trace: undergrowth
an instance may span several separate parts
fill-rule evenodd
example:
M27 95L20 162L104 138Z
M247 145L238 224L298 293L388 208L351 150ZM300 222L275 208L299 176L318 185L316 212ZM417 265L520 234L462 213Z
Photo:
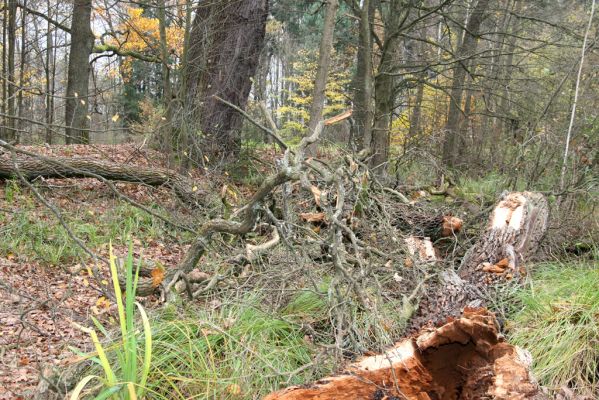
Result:
M510 323L510 341L530 351L534 361L533 370L541 383L555 389L562 387L570 387L582 392L591 391L599 395L599 265L547 263L537 266L531 285L516 293L516 303L522 307L513 314Z
M4 237L0 244L0 255L10 259L17 256L22 260L35 261L51 265L67 264L84 260L89 257L82 248L75 243L55 216L48 210L40 207L27 192L22 192L18 185L10 182L5 189L5 201L14 209L9 213L0 213L0 233ZM128 204L119 204L102 212L88 208L81 210L61 210L62 217L75 236L79 238L91 249L96 249L111 241L126 243L126 238L133 235L143 242L164 237L167 232L165 226L147 213Z
M241 301L203 308L188 306L184 310L172 305L160 311L152 318L152 361L147 381L145 399L246 399L258 398L288 384L300 384L332 371L331 363L311 364L317 348L307 337L299 324L286 320L283 316L260 310L260 300L255 297L247 297Z

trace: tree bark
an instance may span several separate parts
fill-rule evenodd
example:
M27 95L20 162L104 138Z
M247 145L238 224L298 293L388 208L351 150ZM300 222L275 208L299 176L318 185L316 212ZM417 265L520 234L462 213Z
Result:
M489 0L478 0L467 23L464 38L457 51L456 56L458 65L454 69L447 121L445 128L445 134L443 146L443 162L450 167L454 167L457 160L457 149L459 129L462 112L462 104L464 85L469 63L476 51L479 30L489 4Z
M45 64L44 68L46 81L45 84L45 121L46 125L45 130L45 140L47 144L52 144L53 140L53 133L51 125L53 124L54 118L54 96L55 74L55 61L56 53L54 47L54 32L53 25L47 21L46 43ZM50 0L47 0L47 4L48 16L52 17Z
M338 0L327 0L327 4L324 18L322 35L320 43L318 66L314 83L313 96L310 112L310 118L306 137L312 135L317 126L322 119L324 106L326 99L326 86L328 74L331 62L331 57L334 35L334 31L338 6ZM314 143L307 148L308 155L316 156L316 143Z
M65 110L66 144L79 143L89 143L88 106L90 64L89 60L94 44L94 38L91 28L91 22L92 0L73 0L73 14L71 28L71 38L68 67L66 102Z
M354 137L358 150L369 148L371 140L373 119L373 107L372 103L373 87L372 44L373 43L371 29L374 16L374 0L364 0L362 6L359 10L359 40L356 63L356 73L354 78L353 97L353 101Z
M191 32L185 73L186 91L184 99L186 103L182 118L193 121L200 130L188 132L189 152L196 163L227 161L235 160L240 150L240 130L243 117L230 107L216 100L214 96L220 97L242 109L245 107L264 41L266 20L268 13L268 2L264 0L227 0L216 2L202 2L197 9Z
M424 96L425 77L422 74L418 83L415 97L413 105L412 112L410 119L410 125L408 135L404 149L408 147L408 144L416 138L421 132L422 103Z
M165 186L171 188L181 200L188 204L196 206L202 203L202 199L205 193L199 189L191 180L170 170L159 168L144 168L139 166L113 163L83 158L50 157L46 156L34 156L19 154L16 159L20 174L26 179L31 180L41 177L46 178L66 178L101 177L108 180L127 182L156 186ZM10 179L17 176L12 158L7 153L0 158L0 179Z
M2 130L2 138L7 141L14 142L17 137L15 129L15 118L10 118L15 116L15 94L16 90L15 79L15 58L16 36L16 0L9 0L8 3L8 14L7 12L8 21L4 20L7 25L7 30L8 42L6 43L7 47L6 70L7 75L6 90L6 96L4 100L7 105L6 111L9 116L5 121L5 125Z
M18 119L17 127L19 131L24 131L25 120L21 119L24 111L23 102L23 95L25 84L25 66L27 62L27 45L26 41L27 35L27 13L26 8L21 9L21 28L19 74L19 88L17 98L17 107L16 107ZM16 135L16 143L20 141L19 135ZM25 7L28 1L24 0Z
M385 22L384 31L384 40L381 51L381 57L378 69L376 73L374 82L375 98L375 105L374 126L372 132L372 140L370 146L370 150L372 154L371 163L377 174L382 175L386 173L386 164L388 160L390 141L390 132L392 117L394 106L395 89L394 85L395 81L393 74L395 67L394 57L398 52L401 9L404 5L402 1L396 0L392 0L389 6L389 14Z
M476 307L485 306L487 299L481 294L490 292L488 286L497 281L516 282L526 274L526 265L536 253L537 248L547 229L549 210L547 201L542 194L531 192L515 192L506 196L496 205L484 234L468 251L462 260L457 273L450 269L442 271L437 282L427 290L428 296L420 302L419 308L410 325L413 330L418 329L429 322L434 324L459 315L465 307Z

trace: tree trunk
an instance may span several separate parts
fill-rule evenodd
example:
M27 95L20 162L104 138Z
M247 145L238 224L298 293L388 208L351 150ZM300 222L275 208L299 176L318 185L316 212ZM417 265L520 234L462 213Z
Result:
M5 126L3 127L2 138L7 141L14 142L17 137L15 129L16 116L15 109L15 93L16 89L15 80L15 58L16 36L16 0L8 0L8 21L4 20L7 25L7 30L8 42L6 43L7 47L6 72L7 85L5 101L7 105L6 111L9 117L5 121Z
M191 31L185 76L186 87L184 118L195 122L199 130L187 132L194 161L201 163L207 160L211 163L235 160L240 150L240 130L243 117L230 107L216 100L213 96L218 96L242 109L245 107L264 41L266 20L268 13L268 2L264 0L226 0L217 2L202 2L197 9Z
M388 160L390 141L390 132L392 117L394 106L395 89L394 85L395 81L393 74L395 67L394 56L398 53L400 21L401 9L404 5L402 1L396 0L392 0L390 6L389 14L385 22L384 33L384 40L381 52L382 52L378 70L376 73L374 85L375 93L375 105L374 126L372 132L372 140L370 146L370 150L372 154L371 164L379 175L386 173L386 164Z
M455 165L457 158L457 149L459 129L462 112L462 102L464 85L470 59L475 55L478 37L478 33L490 0L479 0L472 12L467 24L463 40L457 51L456 56L458 65L454 69L448 114L443 145L443 161L447 166L452 167Z
M359 40L356 63L356 73L354 78L353 99L354 139L357 146L358 150L369 148L371 140L373 119L373 115L372 96L373 92L372 39L371 28L374 15L374 0L364 0L359 11Z
M312 135L323 116L323 111L326 99L326 86L328 74L331 62L331 55L333 43L337 9L338 9L338 0L327 0L327 4L324 17L322 37L320 43L318 67L314 83L313 96L310 112L310 119L306 136ZM316 155L317 143L312 143L307 150L308 155Z
M508 195L496 205L484 234L468 251L462 261L457 274L452 270L446 270L441 272L439 281L426 291L430 296L421 301L418 312L411 321L411 329L417 329L429 322L437 323L449 317L459 316L464 307L477 307L485 305L486 299L480 294L489 292L488 285L499 280L516 282L526 274L526 265L534 255L540 242L546 231L549 211L547 201L542 194L531 192L516 192Z
M156 186L165 186L171 188L183 202L196 206L201 204L204 194L191 180L168 169L156 168L144 168L139 166L113 163L83 158L72 158L23 155L19 154L16 160L20 173L25 179L32 180L40 177L47 178L65 178L100 177L108 180L128 182ZM6 154L0 158L0 179L10 179L18 176L13 160L10 155Z
M410 120L410 125L407 139L404 148L408 146L408 143L414 140L421 132L422 103L424 95L424 85L425 87L424 79L425 79L424 75L421 75L418 84L414 101L413 106L412 112Z
M547 227L548 207L546 199L539 193L510 193L496 206L484 235L468 252L463 260L458 274L450 269L441 272L439 281L426 291L431 297L422 301L417 314L412 320L412 326L420 333L402 341L382 354L365 358L349 366L344 374L319 380L315 384L289 388L270 394L264 400L329 399L374 399L397 398L414 400L437 399L546 399L530 373L530 355L506 343L499 332L499 325L494 315L482 308L485 301L483 294L490 279L516 279L523 271L522 261L530 261ZM423 255L434 262L436 255ZM430 328L431 321L440 327Z
M46 81L45 84L45 121L46 125L45 130L45 140L47 144L52 144L53 140L53 133L51 125L53 124L54 114L54 101L55 65L55 58L56 54L54 50L54 32L52 24L48 21L47 22L45 64L44 68ZM48 0L47 3L48 16L52 18L50 0Z
M92 0L74 0L71 29L71 38L68 67L66 102L65 111L66 143L89 143L88 105L89 99L89 79L90 69L89 57L93 49L94 39L90 22L92 7Z
M2 73L0 78L2 83L2 99L0 106L0 110L2 114L6 115L7 98L7 86L8 82L7 77L7 64L6 60L7 50L6 46L2 45ZM7 37L8 7L5 6L2 11L3 11L2 16L2 43L7 43ZM8 117L3 117L3 126L8 126ZM5 129L0 129L0 136L4 136L6 134Z
M24 0L23 4L24 6L21 11L21 28L19 74L19 87L17 99L17 109L18 123L17 127L19 131L25 131L25 121L21 118L23 115L23 95L25 84L24 80L25 72L25 66L27 62L26 34L27 32L27 0ZM19 135L16 135L16 143L20 141Z
M505 342L499 333L494 316L484 309L467 310L462 317L434 330L425 330L415 337L403 340L382 354L366 357L350 365L343 374L319 380L315 384L292 387L268 395L264 400L306 400L395 399L420 400L443 399L447 400L468 399L494 399L499 400L524 399L546 399L529 371L530 365L527 355L521 350Z

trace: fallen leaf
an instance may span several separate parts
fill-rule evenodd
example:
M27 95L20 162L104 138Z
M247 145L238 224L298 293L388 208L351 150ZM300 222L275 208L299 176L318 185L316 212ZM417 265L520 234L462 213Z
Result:
M300 218L307 222L323 222L325 219L325 214L321 212L322 213L300 213Z
M165 274L165 270L163 266L159 264L157 264L157 266L153 269L152 270L150 274L152 279L152 287L155 288L159 286L162 282L164 280Z
M110 306L110 301L103 296L100 296L96 301L96 307L101 308L108 309Z
M321 197L322 193L320 189L317 187L313 185L310 188L311 191L314 197L316 205L319 207L320 207L321 203Z
M241 387L237 384L231 384L226 388L226 392L231 395L236 396L240 395L241 393Z

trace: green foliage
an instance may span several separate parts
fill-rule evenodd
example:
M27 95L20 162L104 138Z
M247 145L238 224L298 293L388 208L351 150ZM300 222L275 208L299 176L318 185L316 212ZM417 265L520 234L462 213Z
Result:
M521 304L521 309L514 314L510 323L511 330L510 341L529 350L533 354L534 363L533 367L535 374L543 384L556 388L567 386L582 390L586 389L595 390L599 389L599 322L599 269L597 265L568 265L553 263L538 266L531 285L517 293L517 304Z
M495 202L502 191L507 188L508 177L506 176L495 173L491 173L482 177L465 177L460 180L459 186L455 191L463 198L471 202L483 204L489 204Z
M101 385L100 393L94 398L98 400L108 398L128 400L143 398L150 369L152 354L152 335L149 320L141 304L135 302L135 293L137 285L139 266L134 273L133 268L133 250L130 242L128 255L124 264L126 281L124 302L122 295L115 258L110 245L110 269L119 317L121 344L111 346L108 350L110 354L100 341L95 329L78 326L81 330L89 334L95 348L97 356L89 358L103 370L103 376L93 374L85 376L78 384L71 395L70 400L77 400L86 386L94 379L100 381ZM134 322L134 305L138 310L142 321L143 331L143 358L138 357L138 335ZM95 318L93 321L97 328L109 339L109 333ZM109 355L114 355L111 363Z
M20 188L16 181L12 180L8 180L6 184L5 191L5 199L10 205L14 202L16 197L19 196L20 192Z
M21 193L18 185L9 183L6 190L7 198L12 202L19 202L19 209L14 213L0 213L0 222L3 238L0 242L0 254L5 256L15 254L26 259L33 260L52 265L58 265L86 258L89 256L74 242L54 215L47 210L40 212L29 196ZM105 213L95 212L89 209L85 212L70 212L63 210L61 215L75 236L84 241L89 248L97 248L108 242L117 238L124 243L131 234L135 233L140 240L149 240L163 236L165 232L163 224L158 222L148 214L128 204L121 204Z
M321 366L294 373L300 367L310 363L313 355L312 345L305 338L300 326L259 309L259 300L247 297L242 304L228 304L213 308L190 309L183 313L174 306L166 309L154 322L153 343L153 359L148 380L147 398L158 399L186 399L191 397L201 399L246 399L258 398L286 384L299 384L314 379L316 370L321 369L320 373L326 373Z

